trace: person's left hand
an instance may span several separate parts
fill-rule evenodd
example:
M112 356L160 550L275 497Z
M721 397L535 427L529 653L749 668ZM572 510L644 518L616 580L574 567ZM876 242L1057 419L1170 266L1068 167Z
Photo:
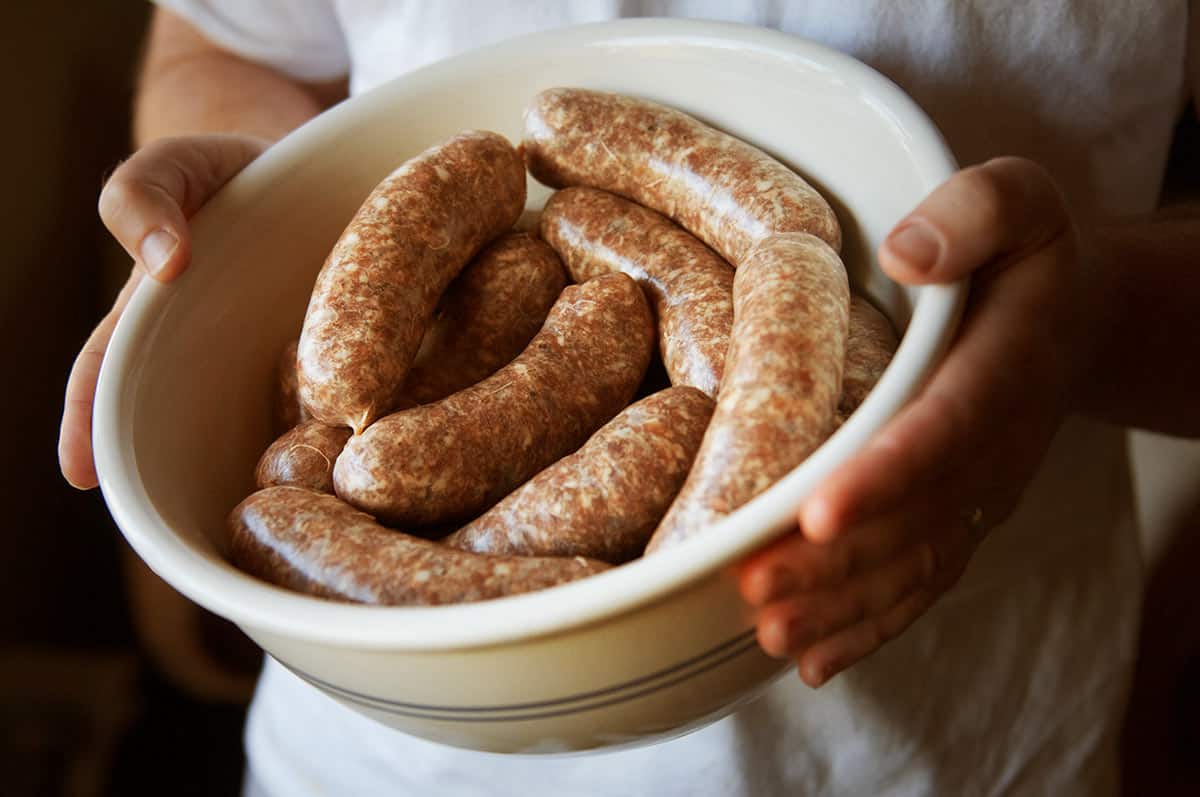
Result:
M1089 313L1082 294L1086 284L1077 229L1052 178L1034 162L1004 157L959 172L938 188L892 231L879 252L886 274L905 284L945 283L972 276L969 302L957 337L927 385L863 449L829 476L799 507L798 529L738 565L738 583L743 599L755 610L759 644L767 654L795 659L801 679L816 688L902 632L958 581L984 533L1010 515L1066 412L1072 387L1084 362Z

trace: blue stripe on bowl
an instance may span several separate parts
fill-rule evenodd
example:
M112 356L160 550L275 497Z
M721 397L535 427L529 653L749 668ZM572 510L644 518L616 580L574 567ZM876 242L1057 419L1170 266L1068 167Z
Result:
M594 710L641 698L696 677L757 648L754 631L750 630L718 645L703 653L651 674L601 689L545 701L497 706L440 706L400 702L368 695L331 684L282 661L280 663L309 683L346 701L402 717L457 722L496 722L541 719Z

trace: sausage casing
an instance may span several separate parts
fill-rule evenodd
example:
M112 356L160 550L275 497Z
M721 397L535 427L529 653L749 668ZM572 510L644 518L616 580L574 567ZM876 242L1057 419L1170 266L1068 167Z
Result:
M585 556L617 564L640 555L651 533L682 486L713 410L713 401L697 389L683 386L669 388L629 406L592 436L583 447L538 474L476 520L443 540L445 544L481 553L538 556Z
M299 399L297 364L298 339L293 339L286 344L280 355L276 368L276 391L274 396L273 413L274 428L277 434L281 434L310 419L309 413Z
M317 277L300 338L298 356L300 398L314 417L332 426L348 426L358 432L394 407L437 303L449 283L483 245L512 227L525 202L525 176L521 157L504 137L488 132L468 132L455 137L407 161L373 189L336 244Z
M295 487L277 486L255 492L239 504L230 515L232 560L242 570L276 585L317 596L355 602L386 605L435 605L484 600L548 588L608 569L607 564L581 558L539 558L490 556L454 549L383 527L336 497Z
M553 88L539 93L525 110L523 144L528 168L535 178L549 186L587 185L617 193L668 216L738 266L760 240L776 232L809 232L840 249L841 230L830 204L800 176L764 152L675 109L636 97L575 88Z
M849 290L846 272L836 252L813 235L782 234L766 239L737 270L734 285L735 320L726 373L711 423L683 488L647 546L647 554L682 541L748 502L805 459L832 431L841 388L848 323Z
M311 419L286 432L268 447L258 462L255 473L256 486L260 489L272 486L290 485L332 494L334 490L332 476L334 462L352 433L348 427L332 427Z
M545 242L528 233L510 233L486 246L449 286L437 310L436 316L407 377L404 395L418 405L435 401L484 379L517 356L536 334L567 281L560 258Z
M629 403L649 362L655 338L651 313L641 289L625 274L612 274L564 289L540 331L517 358L485 380L439 401L387 416L350 440L335 464L334 481L338 496L389 524L404 527L464 521L476 516L535 474L583 444L590 435Z
M723 372L733 320L732 286L735 273L728 263L697 238L658 213L610 193L586 187L572 187L556 192L547 203L541 219L543 238L559 253L572 278L579 283L611 271L621 271L636 279L650 297L656 316L662 358L672 385L691 385L715 398Z
M885 371L898 346L898 338L888 319L865 299L856 295L851 297L849 311L849 324L842 386L842 393L837 412L838 424L844 422L860 405Z

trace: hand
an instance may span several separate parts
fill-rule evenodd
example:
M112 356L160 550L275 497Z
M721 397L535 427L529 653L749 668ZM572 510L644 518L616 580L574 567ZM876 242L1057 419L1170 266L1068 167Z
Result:
M890 277L906 284L942 283L973 276L968 305L957 337L925 388L867 446L828 477L799 507L797 530L739 564L740 594L756 611L758 641L767 654L795 659L801 679L815 688L901 633L957 582L987 528L1010 515L1065 414L1072 385L1082 371L1089 310L1082 298L1086 283L1076 228L1052 178L1035 163L1006 157L963 170L939 187L893 230L879 252L881 265Z
M91 489L97 485L91 441L92 407L102 358L116 323L139 281L146 275L162 282L171 282L186 268L190 258L189 218L232 177L267 148L267 140L235 135L203 135L159 140L144 147L117 168L104 187L99 198L99 213L106 227L134 260L130 276L107 315L98 324L74 362L67 384L59 441L59 466L66 480L79 489Z

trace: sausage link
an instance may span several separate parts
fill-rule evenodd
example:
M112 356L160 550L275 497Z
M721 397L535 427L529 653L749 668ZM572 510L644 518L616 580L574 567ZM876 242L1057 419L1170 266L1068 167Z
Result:
M581 558L536 558L489 556L449 548L384 527L336 497L295 487L279 486L257 491L237 506L230 515L232 557L235 565L248 573L279 586L324 598L382 605L434 605L485 600L552 587L609 569L607 564Z
M268 447L258 462L255 473L256 486L261 489L272 486L291 485L332 494L334 490L332 477L333 465L351 434L351 430L346 427L332 427L311 419L289 430Z
M838 250L842 236L834 211L820 194L788 167L758 149L674 109L635 97L573 88L554 88L539 93L525 111L523 144L528 168L535 178L552 187L587 185L620 194L670 217L737 267L761 239L778 232L806 232L816 235Z
M647 546L647 554L682 541L748 502L805 459L831 433L840 393L848 324L849 291L846 272L836 252L814 236L801 233L776 235L765 240L737 270L734 285L735 320L727 368L717 406L695 462L680 493Z
M849 309L849 324L842 387L842 393L837 412L837 425L843 423L859 406L885 371L898 346L898 338L888 319L884 316L864 298L856 295L851 297Z
M410 366L432 318L436 303L452 279L484 244L508 230L520 215L525 199L525 176L521 158L505 138L490 132L468 132L428 150L403 164L373 190L339 239L317 277L300 338L298 357L300 397L314 417L330 425L348 426L358 432L395 407Z
M296 362L297 358L298 340L293 339L283 348L276 369L276 390L273 411L274 428L277 434L281 434L312 418L299 399L298 375Z
M334 467L336 494L389 524L408 527L466 520L476 516L542 469L579 447L591 434L628 404L650 360L655 336L650 310L639 286L624 274L612 274L564 289L541 330L517 358L489 378L439 401L387 416L350 440Z
M572 278L579 283L611 271L622 271L638 281L652 301L657 320L661 355L672 384L693 386L715 398L721 380L733 321L732 289L734 270L704 243L662 215L610 193L585 187L558 190L550 199L542 214L542 236L561 256Z
M592 436L583 447L538 474L477 519L442 541L448 545L481 553L538 556L584 556L618 564L640 555L649 537L684 482L713 410L713 401L696 388L672 387L632 404Z
M536 334L567 281L559 256L544 242L529 233L512 233L485 247L448 288L406 381L405 396L419 405L436 401L484 379L517 356Z

